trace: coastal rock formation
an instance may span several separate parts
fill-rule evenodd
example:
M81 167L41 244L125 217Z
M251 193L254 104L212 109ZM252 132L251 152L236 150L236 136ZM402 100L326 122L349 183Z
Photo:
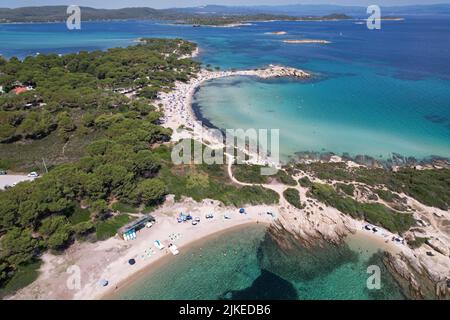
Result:
M436 251L448 257L450 255L450 251L448 247L439 239L438 238L436 239L428 239L427 238L426 243Z
M269 65L267 68L254 70L253 72L255 76L265 79L269 78L292 77L305 79L311 77L311 74L299 69L288 67L281 66L277 65ZM252 71L247 71L248 74L251 75Z
M439 274L434 272L429 271L434 269L424 265L413 255L410 256L403 253L396 256L386 252L384 262L386 266L396 280L401 286L404 291L403 293L409 298L414 299L450 299L450 288L447 287L448 278Z

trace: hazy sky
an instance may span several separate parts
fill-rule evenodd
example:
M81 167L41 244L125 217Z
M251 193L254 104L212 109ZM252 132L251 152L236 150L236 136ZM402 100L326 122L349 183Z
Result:
M145 7L161 8L174 7L186 7L203 5L208 4L239 5L245 5L264 4L266 5L295 4L299 3L304 4L330 4L353 5L359 5L366 6L371 4L386 5L430 4L433 3L448 3L450 0L362 0L0 0L0 7L15 7L28 6L51 5L63 5L76 4L82 6L87 6L101 8L111 8L134 7L140 6Z

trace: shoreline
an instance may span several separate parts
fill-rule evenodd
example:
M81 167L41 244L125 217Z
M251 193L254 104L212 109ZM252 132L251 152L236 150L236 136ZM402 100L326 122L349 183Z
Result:
M162 93L158 95L158 102L162 104L164 115L161 126L173 129L172 141L178 141L182 139L196 138L192 131L195 124L201 122L203 129L203 137L210 142L216 147L224 146L222 141L218 141L212 134L208 134L209 129L222 130L216 126L207 118L203 116L200 106L193 102L194 96L202 86L209 81L222 78L238 76L255 77L262 79L285 78L293 77L289 75L280 75L276 70L276 68L284 68L290 72L300 72L300 76L296 77L302 80L309 80L313 78L313 74L302 70L274 65L270 65L266 68L251 70L223 71L210 71L203 69L197 73L196 78L192 78L188 83L184 83L178 82L173 90L168 93ZM450 167L450 159L442 156L432 155L422 158L416 158L412 156L405 156L393 152L391 156L382 159L375 156L357 154L351 155L344 152L341 156L330 151L315 151L303 150L291 155L289 160L280 164L284 165L293 162L307 163L321 161L329 162L331 157L336 157L340 159L339 162L351 162L352 164L363 165L370 167L383 167L387 168L421 166L424 167ZM249 154L252 158L249 163L262 165L273 164L270 158L258 160L256 154ZM196 56L202 51L196 50L193 54ZM183 128L183 132L179 132L178 128ZM270 70L275 67L275 71Z
M152 273L156 272L158 268L161 268L171 262L176 262L176 256L166 255L137 271L119 283L116 289L111 288L98 298L101 300L120 300L115 298L120 292L129 289L137 281L143 277L148 277L152 275ZM207 235L199 239L194 240L182 246L178 247L179 251L189 250L207 242L212 239L227 235L229 233L239 230L243 230L248 226L253 226L257 224L261 225L270 226L267 222L253 222L246 222L229 227Z
M303 70L294 68L277 65L270 65L265 68L247 70L225 71L211 71L204 69L200 70L188 83L177 82L174 89L169 92L159 93L157 102L161 104L164 115L160 124L164 127L172 129L172 141L178 141L182 139L198 138L193 131L194 127L203 120L198 118L199 110L194 110L193 105L193 99L196 92L201 85L211 80L228 77L237 76L250 76L257 77L261 79L286 78L294 78L302 80L306 80L311 78L312 74ZM203 126L203 138L212 143L214 147L224 147L223 141L218 140L211 131L207 124L213 125L208 119ZM267 157L263 159L259 159L258 154L242 150L251 157L250 163L279 167L279 164L272 161Z
M265 213L274 212L278 216L277 206L268 206L262 205L246 207L246 214L239 214L238 209L221 205L218 201L206 200L199 202L188 199L176 203L168 199L167 204L153 212L156 222L151 228L144 228L137 233L137 239L132 241L123 241L116 236L107 240L93 243L76 243L59 256L47 252L42 258L43 262L38 279L28 286L20 290L15 295L5 298L23 300L33 299L91 300L106 299L132 281L141 274L159 266L172 259L177 259L167 248L170 243L176 244L181 252L191 247L195 243L207 240L210 237L225 233L234 228L243 228L247 225L254 224L263 224L269 226L277 219ZM190 223L178 223L176 219L178 212L191 213L193 217L201 217L201 222L195 226ZM70 268L75 267L80 269L80 288L71 290L69 286L71 279ZM153 245L153 240L160 240L165 246L164 250L159 250ZM108 286L102 287L99 282L102 278L108 281ZM214 219L205 219L205 215L214 212ZM129 259L135 259L135 265L129 265ZM230 214L232 219L224 219L225 213Z
M387 243L381 238L378 235L364 232L364 230L356 230L355 233L350 233L346 235L340 245L348 245L351 250L359 254L363 259L367 259L377 252L381 251L393 254L401 252L400 248L392 242ZM176 256L166 255L152 263L136 271L127 278L120 282L116 288L111 288L99 297L100 300L121 300L118 296L123 292L132 288L135 283L144 278L152 277L154 273L159 271L159 269L172 262L176 262ZM196 247L199 247L213 239L225 236L230 233L241 230L244 231L247 226L253 226L256 224L263 225L268 229L270 224L263 222L255 222L253 221L236 225L207 235L199 239L194 240L178 248L182 251L186 250L191 250Z
M170 224L171 230L167 226L167 218L161 219L161 224L160 229L155 232L153 228L158 228L158 225L142 232L149 231L144 235L138 235L143 238L143 242L149 238L154 237L161 232L166 233L171 232L184 231L183 238L173 241L169 241L177 245L178 249L181 251L185 250L199 243L206 241L211 237L219 236L228 232L236 228L245 228L246 225L257 224L267 224L269 227L273 220L267 216L262 216L255 212L265 205L247 208L249 212L244 215L232 214L233 217L229 221L223 220L221 216L215 212L215 216L214 220L208 221L202 215L200 224L196 226L192 226L189 222L180 224L175 221L175 216L169 218L174 222ZM115 283L114 288L112 283L104 290L94 290L91 294L87 290L86 295L81 292L74 297L81 300L92 299L99 300L107 299L116 292L131 284L140 276L150 271L151 268L160 267L172 260L176 260L176 256L172 255L165 244L166 248L158 252L154 249L156 252L154 259L146 263L140 259L139 255L135 258L139 266L130 266L125 263L124 267L120 269L122 276L115 279L111 277L108 279L114 279ZM201 211L210 212L197 203L197 210L200 206ZM132 250L127 256L134 256L136 250ZM147 244L148 247L153 244L151 240ZM114 275L116 273L111 270L110 274ZM126 267L131 271L124 271ZM128 261L128 258L124 258L123 261ZM98 280L95 284L99 287ZM168 240L160 240L164 243ZM233 211L231 209L223 211Z

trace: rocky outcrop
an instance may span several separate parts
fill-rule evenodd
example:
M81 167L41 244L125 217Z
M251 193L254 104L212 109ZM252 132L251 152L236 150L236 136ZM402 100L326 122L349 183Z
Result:
M311 74L299 69L288 67L273 65L269 65L269 67L262 69L255 70L255 75L261 78L269 78L288 77L292 77L305 79L311 77Z
M401 253L395 256L387 252L385 254L384 263L401 287L405 296L411 299L433 299L450 300L450 288L447 287L447 277L439 274L430 272L431 269L424 266L421 263L415 256L408 256L403 253Z
M428 239L427 238L426 243L436 251L442 254L447 257L449 257L450 253L450 251L449 247L445 245L442 241L437 238L433 238L435 239Z

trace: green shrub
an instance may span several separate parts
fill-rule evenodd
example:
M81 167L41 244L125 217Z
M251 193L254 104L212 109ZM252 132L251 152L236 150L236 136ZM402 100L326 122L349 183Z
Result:
M125 213L137 213L139 210L131 205L119 201L119 202L114 203L112 206L112 210L116 212Z
M402 232L407 230L416 223L412 215L408 213L400 213L392 210L381 204L375 203L361 203L347 196L340 196L331 186L322 184L315 183L312 187L308 195L315 198L324 203L337 209L343 213L348 214L355 218L363 219L371 223L383 226L384 227L392 232Z
M91 214L89 210L87 209L83 209L80 207L75 205L73 213L70 215L68 219L71 224L74 225L78 224L79 223L89 221L91 218Z
M354 194L354 191L355 189L353 185L349 184L337 183L336 186L337 190L343 192L348 195L351 196L355 195Z
M39 274L39 269L42 262L38 260L36 261L32 261L24 265L20 265L18 269L14 271L14 273L11 278L1 285L0 290L0 299L9 295L13 295L15 293L19 290L27 286L33 282L38 278Z
M426 241L430 238L424 237L415 237L415 239L410 241L408 241L408 245L413 249L421 247L422 245L426 243Z
M294 179L293 179L291 175L282 170L278 170L278 172L276 175L276 179L281 183L291 186L297 186L297 181Z
M299 181L298 181L301 186L305 188L310 188L313 184L310 179L306 176L301 178L300 177Z
M284 198L292 205L297 208L299 209L303 209L304 207L301 202L300 195L298 190L293 188L287 188L283 193Z
M381 199L387 202L392 202L397 196L390 191L389 190L377 189L376 188L375 192Z
M117 233L118 229L125 225L131 221L130 216L126 214L121 214L119 215L118 215L103 221L97 223L95 227L96 227L96 234L97 240L105 240L109 238L114 236Z
M326 179L342 181L354 181L364 183L373 186L385 185L389 190L399 193L404 193L424 204L446 210L450 209L450 169L442 169L416 170L412 168L402 168L396 172L377 168L346 168L345 164L321 163L313 163L311 164L298 164L295 168L311 173L321 179ZM389 194L382 194L389 198Z
M268 183L268 177L270 176L265 175L261 175L261 170L262 166L256 165L245 165L241 164L239 165L233 165L232 170L233 170L233 174L236 179L241 182L248 183L260 184L264 184Z

